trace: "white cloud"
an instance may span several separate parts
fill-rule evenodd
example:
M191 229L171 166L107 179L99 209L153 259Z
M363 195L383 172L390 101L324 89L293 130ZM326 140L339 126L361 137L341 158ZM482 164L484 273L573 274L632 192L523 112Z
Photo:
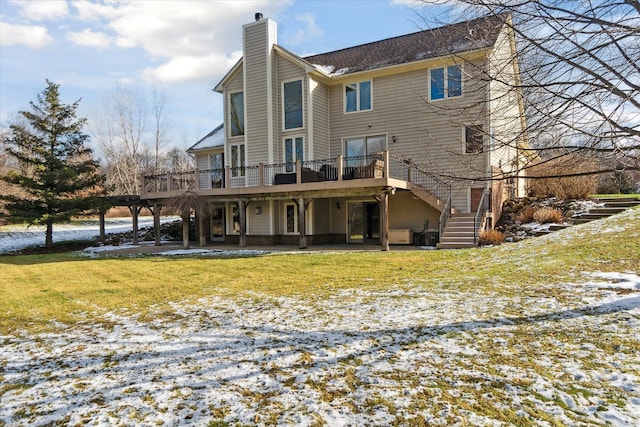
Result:
M46 28L42 26L19 25L9 24L4 22L0 22L0 45L10 46L19 45L23 45L33 49L39 49L46 46L53 41Z
M31 20L41 21L48 20L57 20L66 17L69 11L66 0L37 0L27 1L21 0L15 1L12 2L21 8L23 16Z
M297 45L301 43L306 40L324 35L324 32L321 27L318 26L315 20L315 16L309 12L304 14L298 15L295 18L296 20L305 24L305 28L298 31L291 41L290 41L293 45Z
M118 17L120 14L119 10L116 5L110 6L106 4L95 3L87 0L79 0L77 1L73 1L72 4L76 12L75 17L83 21L97 21L103 19L112 19Z
M184 81L221 76L229 65L235 62L231 53L240 49L242 37L241 28L243 24L253 22L254 13L260 11L268 18L292 4L291 0L275 2L266 0L244 1L168 1L159 2L127 1L104 3L111 9L97 8L85 2L74 3L80 14L86 18L93 13L108 19L107 26L115 33L117 46L124 48L140 47L153 56L165 62L154 69L147 69L145 73L147 77L162 81Z
M235 52L229 56L224 54L214 53L204 56L177 56L165 63L157 67L145 69L145 75L149 80L164 82L174 82L210 79L214 76L222 76L230 67L236 63L241 56L241 52Z
M93 47L104 48L111 46L111 41L109 37L104 33L100 32L94 32L87 28L80 32L71 32L67 34L67 38L76 45Z

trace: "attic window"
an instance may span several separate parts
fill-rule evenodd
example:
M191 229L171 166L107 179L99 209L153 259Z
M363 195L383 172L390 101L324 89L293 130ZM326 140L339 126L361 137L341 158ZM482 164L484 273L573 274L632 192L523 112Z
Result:
M364 82L346 84L344 87L344 92L345 96L344 100L345 104L345 112L349 113L350 112L364 111L371 110L372 106L371 98L371 81L362 81Z
M433 69L430 70L430 100L436 100L461 96L462 94L462 70L460 64L446 67Z

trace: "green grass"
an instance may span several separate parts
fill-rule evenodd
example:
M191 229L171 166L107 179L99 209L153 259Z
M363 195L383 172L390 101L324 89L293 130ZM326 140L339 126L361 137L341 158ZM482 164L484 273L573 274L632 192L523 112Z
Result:
M323 298L345 288L384 289L391 287L430 286L472 292L527 293L532 284L569 282L583 279L582 272L595 271L640 271L640 209L628 222L618 215L601 222L577 226L544 238L490 248L448 251L409 251L293 254L276 254L246 258L187 258L151 257L129 258L87 258L74 253L15 256L0 256L0 334L11 334L20 331L42 331L54 327L52 321L72 324L87 316L77 314L123 310L143 316L153 310L155 314L170 302L194 300L205 296L214 295L228 298L264 296L293 296L310 299ZM625 232L596 232L597 227L610 229L625 227ZM535 292L557 292L550 288L546 290L537 288ZM568 298L558 293L556 298Z
M621 194L618 193L614 194L593 194L588 197L596 199L601 198L634 198L640 200L640 194L636 193L628 194Z

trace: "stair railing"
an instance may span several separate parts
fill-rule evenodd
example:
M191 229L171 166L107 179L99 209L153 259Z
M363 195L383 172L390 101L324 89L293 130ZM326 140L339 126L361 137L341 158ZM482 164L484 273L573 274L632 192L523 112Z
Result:
M409 159L405 159L397 156L392 157L391 153L389 157L392 164L390 170L391 177L407 181L429 192L435 197L443 202L451 197L451 186L440 178L435 174L427 171L414 163Z
M478 235L480 230L484 225L485 216L486 212L490 210L491 190L485 189L482 194L474 220L474 244L477 245L478 241Z
M439 178L436 174L427 171L419 166L414 164L411 160L389 154L390 164L390 177L405 180L427 191L432 195L444 203L439 220L439 236L442 236L446 224L451 215L452 208L451 185Z

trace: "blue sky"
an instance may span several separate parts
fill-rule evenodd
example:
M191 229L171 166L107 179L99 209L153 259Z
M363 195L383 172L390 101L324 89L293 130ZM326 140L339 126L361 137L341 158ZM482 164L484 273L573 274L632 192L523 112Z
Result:
M432 13L431 9L416 9L414 0L328 0L230 1L108 0L104 1L68 0L26 1L0 0L0 126L6 126L19 110L29 109L29 103L46 87L45 78L60 84L63 101L70 103L82 97L79 114L91 120L117 85L141 88L161 87L164 93L171 139L168 146L188 146L222 122L222 99L211 90L241 55L242 25L253 21L255 11L278 22L278 44L302 56L334 50L421 30L426 26L418 14Z

